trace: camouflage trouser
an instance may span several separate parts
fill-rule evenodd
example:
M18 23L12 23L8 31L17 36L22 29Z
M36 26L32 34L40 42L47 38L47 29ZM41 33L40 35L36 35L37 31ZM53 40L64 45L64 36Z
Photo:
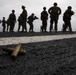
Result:
M13 32L14 30L15 23L13 22L11 22L10 25L10 31Z
M58 20L51 19L50 22L50 32L53 28L53 23L55 23L55 27L54 28L56 32L57 30L57 26Z
M70 20L65 20L64 22L65 24L63 30L64 33L69 26L70 33L71 31L72 33L72 29Z
M42 20L42 31L45 30L46 32L47 24L47 20Z
M33 32L33 24L34 23L30 22L29 23L30 26L29 31L32 30Z
M4 24L3 26L3 32L5 32L5 30L6 26Z
M23 25L19 22L18 25L18 31L19 31L21 26Z
M26 22L25 20L22 24L22 31L25 31L23 30L27 31Z
M10 24L7 24L7 32L8 32L10 28Z

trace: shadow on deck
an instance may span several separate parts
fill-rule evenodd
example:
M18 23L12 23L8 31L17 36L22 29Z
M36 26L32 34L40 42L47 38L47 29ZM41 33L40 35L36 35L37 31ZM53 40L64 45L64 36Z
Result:
M42 36L55 35L64 35L71 34L75 34L76 32L71 32L73 33L67 32L64 33L60 31L56 32L58 33L52 32L0 32L0 37L14 37L27 36Z

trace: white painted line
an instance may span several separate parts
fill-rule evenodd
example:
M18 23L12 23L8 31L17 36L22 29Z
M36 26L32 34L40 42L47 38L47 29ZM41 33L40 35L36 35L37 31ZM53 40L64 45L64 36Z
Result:
M76 34L69 34L65 35L57 35L43 36L38 36L24 37L9 37L5 38L7 37L3 38L0 38L0 45L9 45L13 44L26 43L39 42L47 41L56 40L68 38L76 38Z

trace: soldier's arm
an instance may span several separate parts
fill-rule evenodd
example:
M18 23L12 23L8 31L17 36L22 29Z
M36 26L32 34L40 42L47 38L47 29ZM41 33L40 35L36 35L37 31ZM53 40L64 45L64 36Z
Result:
M15 16L15 24L16 22L16 14Z
M59 12L58 15L62 14L61 13L61 8L59 8Z
M49 8L48 11L49 14L51 14L51 9L53 8Z
M27 11L25 9L25 17L27 17Z
M73 11L71 13L73 16L75 12Z
M38 19L37 15L36 17L35 15L35 19Z

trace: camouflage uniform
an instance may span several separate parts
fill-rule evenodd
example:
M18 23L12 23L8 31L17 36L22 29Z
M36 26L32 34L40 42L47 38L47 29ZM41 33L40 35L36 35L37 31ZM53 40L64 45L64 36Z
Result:
M46 12L46 7L43 7L43 12L42 10L41 14L42 26L42 33L44 29L46 33L47 24L48 16L47 10Z
M22 19L21 14L18 18L18 30L19 32L21 25L22 27Z
M74 13L71 9L73 8L70 6L68 6L68 8L64 13L63 17L64 25L63 32L65 32L67 27L69 27L70 32L72 32L71 23L71 17Z
M22 30L23 32L25 28L26 33L27 31L26 23L27 19L27 11L25 10L25 6L22 6L23 11L22 11L21 15L22 19Z
M32 31L33 33L33 27L34 29L33 22L34 20L39 18L35 17L37 16L34 16L33 12L28 18L28 24L30 25L29 32Z
M48 12L50 15L50 33L53 27L53 23L55 22L55 32L57 32L57 25L59 17L60 13L61 15L61 11L60 7L57 7L57 3L54 3L54 6L50 8L49 8Z
M5 32L6 25L6 21L4 16L2 22L1 20L3 28L3 32Z
M10 26L10 31L13 32L15 25L16 19L16 15L14 14L15 10L12 10L12 12L9 16Z

